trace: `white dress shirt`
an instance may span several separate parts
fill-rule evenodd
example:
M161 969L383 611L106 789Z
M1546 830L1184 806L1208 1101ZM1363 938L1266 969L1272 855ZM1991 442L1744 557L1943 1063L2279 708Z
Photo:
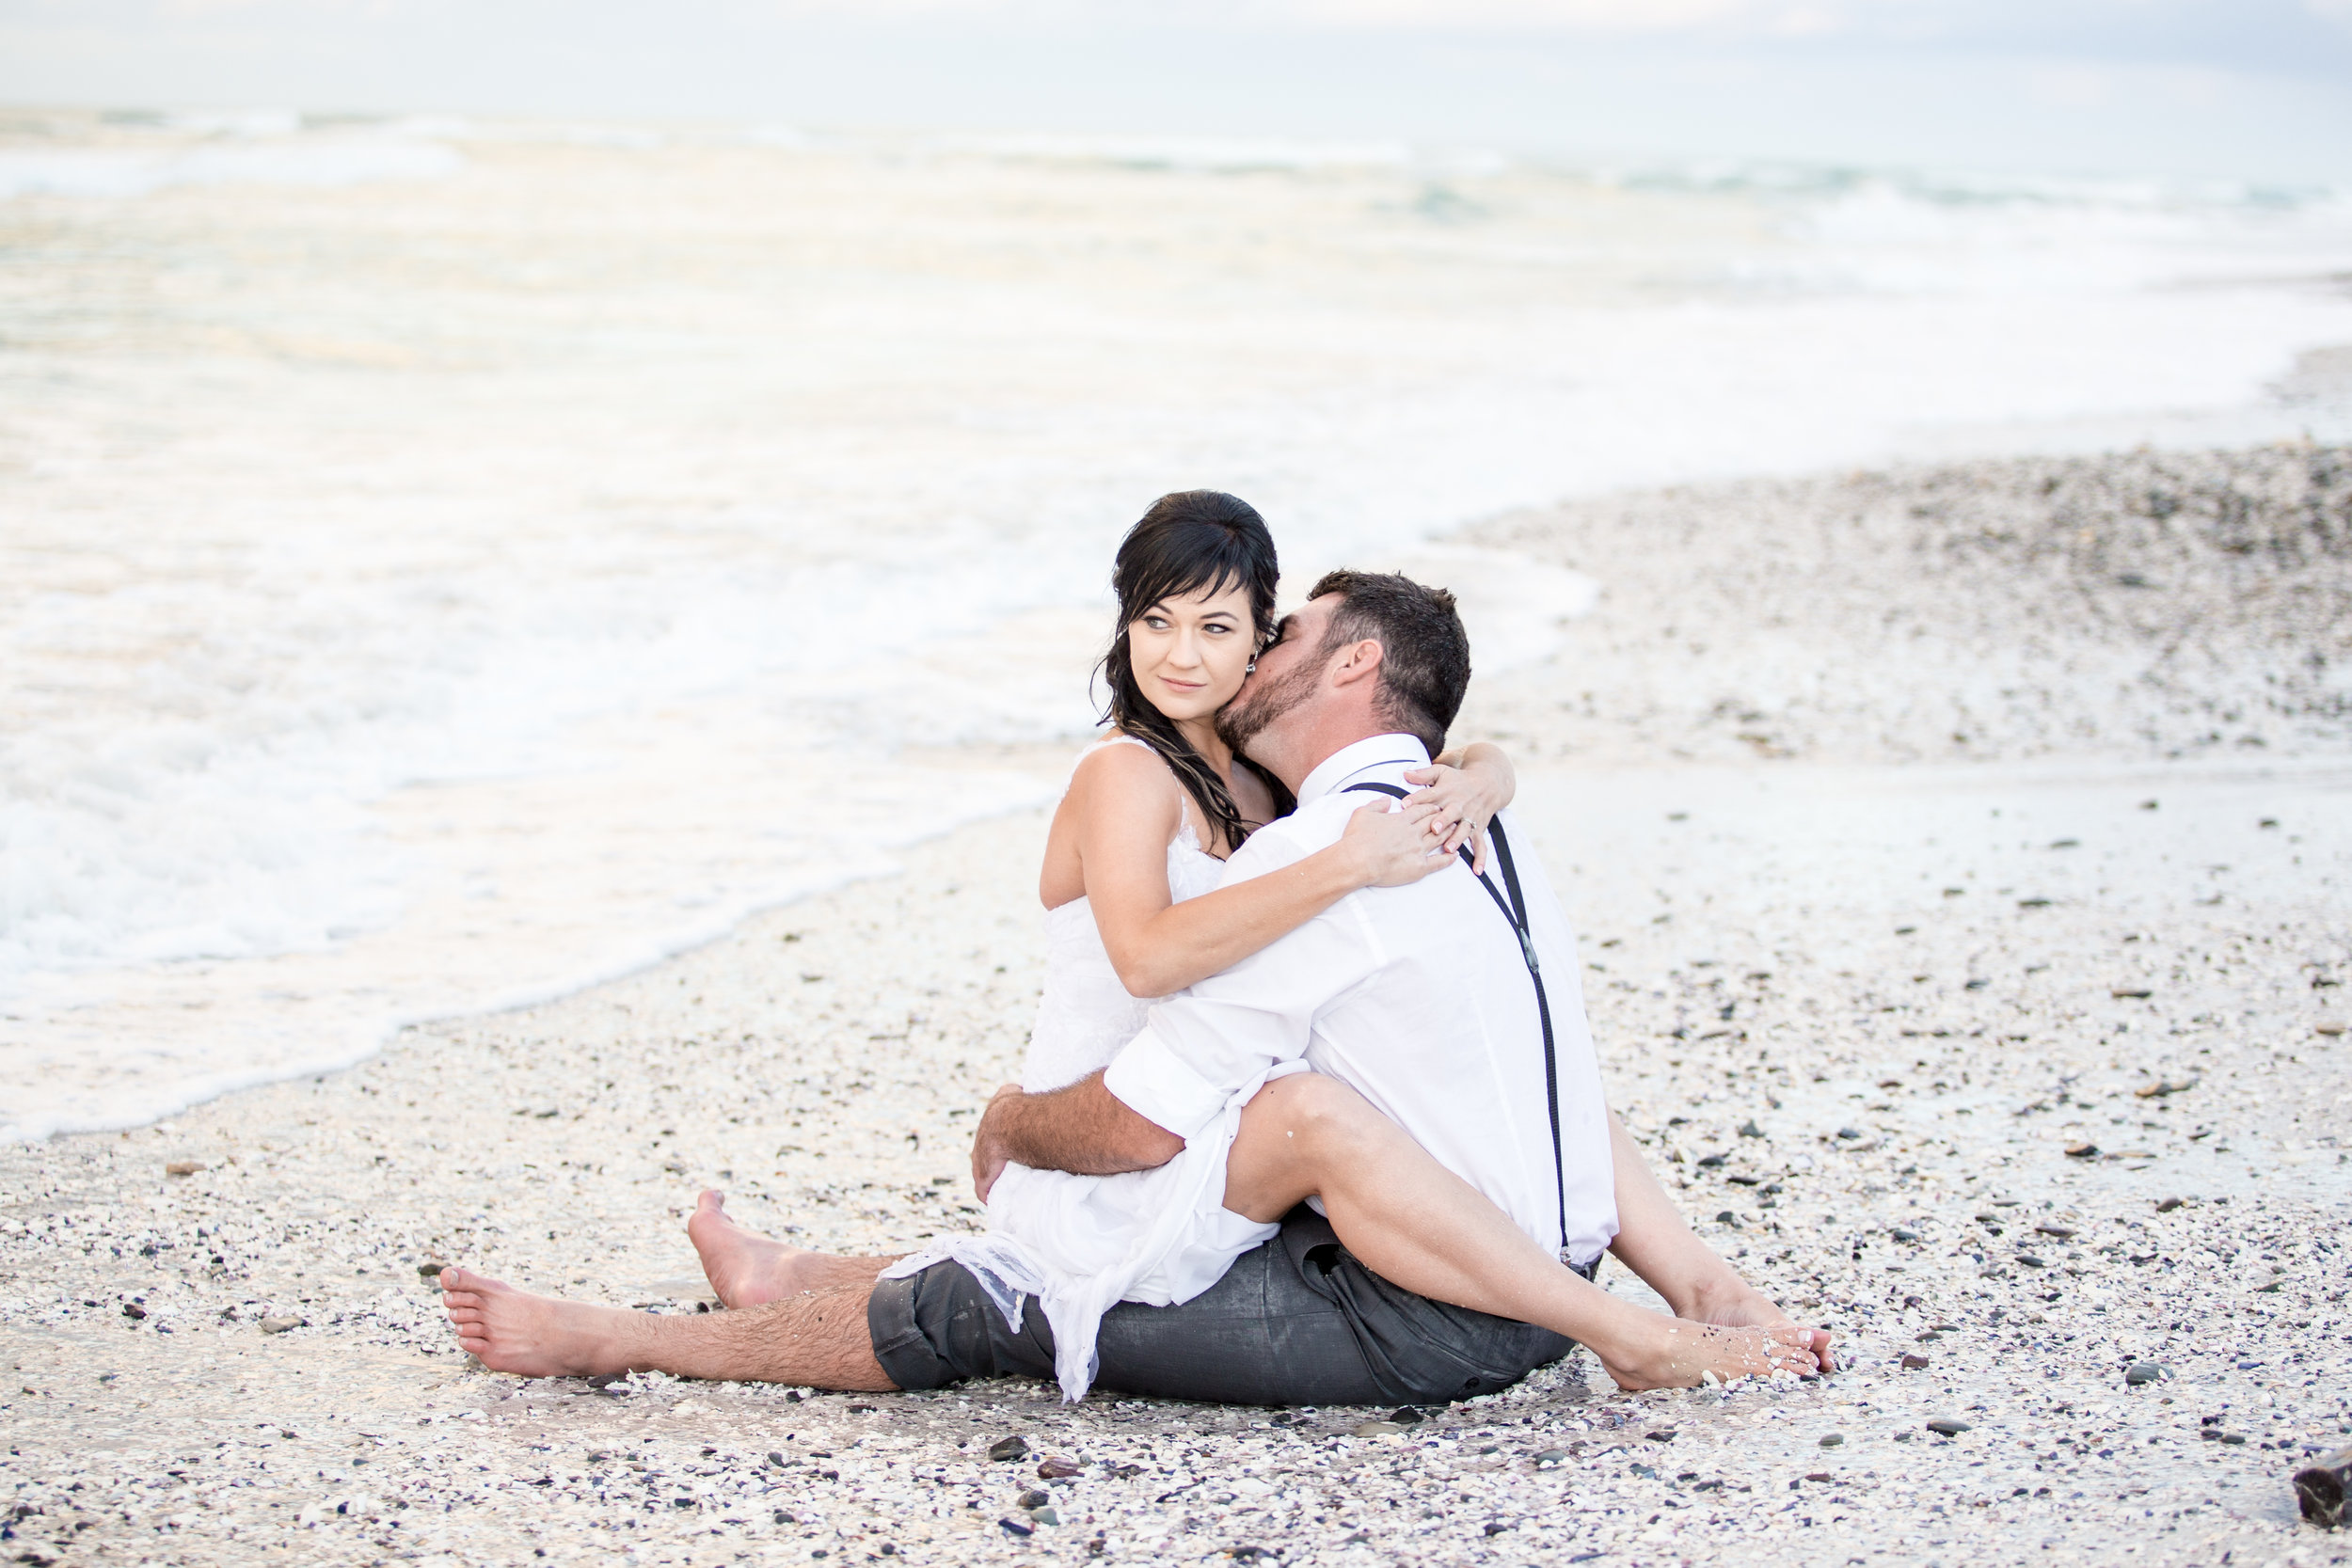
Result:
M1152 1008L1145 1030L1110 1063L1104 1084L1119 1100L1168 1131L1189 1139L1218 1122L1237 1091L1300 1064L1351 1085L1541 1244L1583 1266L1607 1247L1618 1229L1606 1107L1583 1003L1575 940L1532 845L1503 815L1553 1023L1562 1160L1556 1180L1542 1036L1534 986L1511 922L1460 862L1406 887L1361 889L1248 958ZM1417 738L1392 734L1355 743L1327 759L1302 783L1296 813L1258 831L1229 859L1223 879L1228 885L1286 866L1339 840L1353 811L1385 797L1349 787L1372 781L1408 788L1401 775L1430 761ZM1489 864L1488 879L1505 891L1498 864Z

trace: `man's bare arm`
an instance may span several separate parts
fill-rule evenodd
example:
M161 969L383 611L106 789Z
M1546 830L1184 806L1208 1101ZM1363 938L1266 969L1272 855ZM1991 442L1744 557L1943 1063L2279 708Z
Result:
M984 1202L1007 1162L1082 1175L1110 1175L1164 1165L1185 1147L1184 1140L1141 1116L1110 1093L1100 1071L1062 1089L1032 1095L1009 1085L999 1090L984 1113L975 1137L972 1164L976 1189Z

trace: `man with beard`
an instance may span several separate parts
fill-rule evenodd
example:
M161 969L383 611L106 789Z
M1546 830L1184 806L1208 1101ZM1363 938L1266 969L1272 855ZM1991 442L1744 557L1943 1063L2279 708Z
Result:
M1497 822L1499 876L1474 877L1467 866L1349 896L1245 960L1166 1001L1105 1071L1048 1094L999 1091L976 1133L973 1170L983 1196L1008 1161L1089 1177L1156 1168L1259 1079L1279 1115L1253 1117L1227 1157L1223 1208L1280 1228L1201 1293L1171 1307L1120 1302L1101 1318L1096 1384L1137 1395L1261 1403L1438 1402L1494 1391L1582 1341L1628 1388L1828 1366L1828 1334L1794 1325L1691 1232L1605 1103L1582 1007L1573 938L1536 861ZM460 1342L493 1369L531 1375L593 1375L634 1370L860 1389L930 1388L970 1377L1053 1374L1055 1346L1042 1311L954 1259L876 1277L885 1259L818 1259L743 1231L707 1207L693 1238L728 1313L666 1319L532 1296L457 1268L440 1276ZM1293 790L1299 809L1253 834L1228 862L1227 880L1274 873L1334 841L1368 795L1404 795L1403 773L1426 767L1460 705L1470 673L1468 642L1450 595L1396 576L1331 573L1268 646L1224 723L1232 742ZM1648 1312L1591 1284L1607 1249L1664 1296L1676 1317ZM1400 1191L1398 1148L1406 1136L1444 1168Z

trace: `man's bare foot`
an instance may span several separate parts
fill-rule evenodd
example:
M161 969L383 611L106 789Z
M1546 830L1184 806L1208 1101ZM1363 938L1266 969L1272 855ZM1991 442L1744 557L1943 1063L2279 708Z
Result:
M1826 1349L1826 1332L1789 1325L1771 1328L1716 1326L1679 1318L1661 1318L1641 1345L1596 1351L1613 1380L1625 1391L1699 1386L1710 1375L1724 1383L1746 1376L1811 1375L1822 1370L1821 1352ZM1822 1336L1818 1350L1815 1335Z
M650 1365L642 1358L644 1317L628 1310L535 1295L469 1271L448 1266L438 1275L446 1311L463 1347L493 1370L530 1377L622 1375L632 1370L631 1352L642 1353L635 1365Z
M857 1262L790 1246L740 1227L724 1211L724 1194L706 1189L686 1227L708 1280L723 1305L732 1309L763 1305L817 1289L856 1281L858 1272L852 1267L843 1278L844 1265ZM878 1260L862 1276L868 1282L882 1264Z

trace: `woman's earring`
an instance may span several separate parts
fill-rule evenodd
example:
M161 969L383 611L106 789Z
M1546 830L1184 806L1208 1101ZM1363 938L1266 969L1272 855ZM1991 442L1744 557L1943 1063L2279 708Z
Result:
M1246 667L1246 673L1254 673L1257 667L1257 663L1255 659L1251 659Z

